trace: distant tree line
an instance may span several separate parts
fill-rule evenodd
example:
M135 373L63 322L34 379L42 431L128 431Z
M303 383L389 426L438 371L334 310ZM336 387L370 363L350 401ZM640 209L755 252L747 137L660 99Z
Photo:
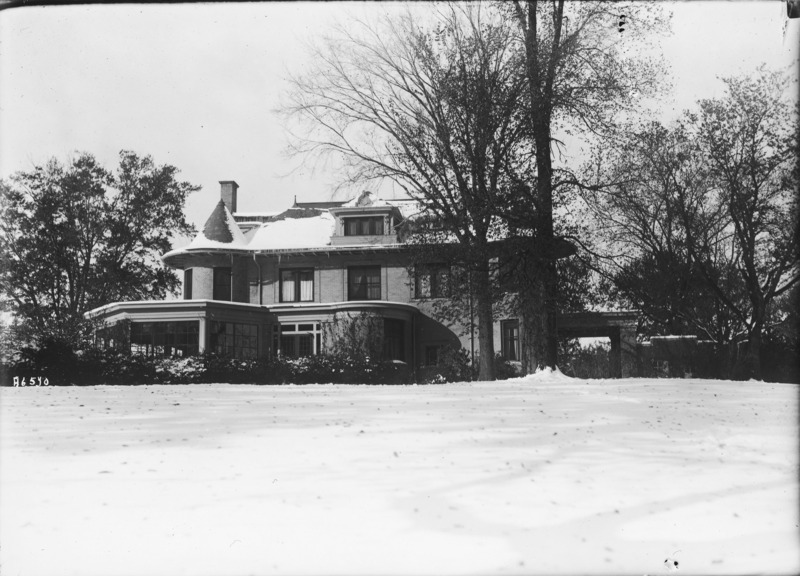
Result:
M584 188L583 197L587 210L592 211L596 245L604 247L596 252L595 265L618 299L640 309L647 318L649 334L692 334L721 346L740 343L745 347L739 374L743 377L761 378L764 339L780 340L797 350L797 294L800 277L800 245L798 227L798 110L787 99L791 87L782 73L760 68L752 75L723 79L728 93L724 97L699 101L697 110L687 111L679 121L667 126L654 122L630 125L597 154L587 172L595 174L596 188Z

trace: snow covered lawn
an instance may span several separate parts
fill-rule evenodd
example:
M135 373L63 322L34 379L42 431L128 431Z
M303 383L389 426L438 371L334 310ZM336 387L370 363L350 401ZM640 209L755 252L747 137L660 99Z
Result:
M663 574L666 557L675 557L683 574L798 573L798 397L796 385L695 380L571 380L556 373L512 381L431 386L353 386L331 385L267 387L228 385L3 388L0 393L0 572L3 576L40 575L451 574L526 574L530 573Z

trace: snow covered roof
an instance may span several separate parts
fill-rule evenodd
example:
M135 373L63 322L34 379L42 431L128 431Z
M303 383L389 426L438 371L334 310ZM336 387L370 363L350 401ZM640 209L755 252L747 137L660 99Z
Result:
M290 213L285 217L265 223L257 230L248 244L248 248L252 250L262 250L294 248L299 249L324 247L330 245L335 226L335 219L329 212L315 211L319 213L306 217L292 217L293 210L287 210L285 214Z
M363 191L360 195L341 205L343 208L366 207L378 207L391 206L384 200L378 199L372 191Z

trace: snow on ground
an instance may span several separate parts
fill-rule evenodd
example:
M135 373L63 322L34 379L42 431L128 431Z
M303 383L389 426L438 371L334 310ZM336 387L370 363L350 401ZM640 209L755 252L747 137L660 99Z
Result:
M460 574L664 574L666 557L677 558L682 574L800 573L798 541L798 398L796 385L692 380L572 380L556 373L503 382L417 386L283 386L193 385L185 386L5 388L0 391L0 570L3 576L31 575Z

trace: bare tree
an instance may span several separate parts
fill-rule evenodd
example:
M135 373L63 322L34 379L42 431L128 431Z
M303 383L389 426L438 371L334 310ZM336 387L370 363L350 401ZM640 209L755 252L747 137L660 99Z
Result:
M523 278L527 288L519 291L523 318L523 365L528 372L544 367L555 367L557 360L557 274L554 256L557 252L554 216L554 199L562 187L577 184L575 176L553 167L553 151L557 130L563 130L568 134L575 129L603 135L611 132L620 113L632 112L640 98L653 92L663 75L656 62L642 55L642 39L652 38L652 33L666 28L660 8L652 3L636 2L565 2L561 0L515 0L509 9L518 26L524 47L531 135L535 145L536 172L532 180L517 188L532 208L517 215L528 219L527 225L533 229L537 252L536 257L529 259Z
M782 72L766 70L762 65L754 75L724 79L728 93L724 98L700 101L700 115L689 117L701 150L715 180L718 208L729 218L732 243L729 258L745 288L746 299L742 302L727 298L723 287L709 272L709 249L703 237L689 236L689 246L711 286L746 326L747 350L744 369L746 377L761 378L761 343L770 308L777 299L800 281L800 239L798 235L798 166L800 130L797 107L790 104L786 97L788 82Z
M611 284L613 295L641 310L648 320L648 331L652 334L693 334L725 344L740 327L737 319L709 286L696 261L689 242L690 238L702 239L707 252L708 274L718 279L728 298L737 299L741 295L725 257L732 237L727 230L728 220L712 201L714 185L710 170L694 139L684 126L665 127L656 121L643 126L629 125L613 147L603 147L594 161L595 180L606 183L605 187L584 190L582 195L593 218L593 232L603 249L596 261L596 267Z
M470 270L476 297L481 379L493 379L492 293L489 243L498 224L496 204L510 168L526 161L527 124L523 115L524 80L519 52L514 49L514 27L498 14L479 5L454 4L434 13L426 24L408 13L371 25L352 21L313 53L311 70L292 79L293 88L283 112L303 126L294 150L301 154L332 153L343 158L350 182L360 182L388 178L399 184L412 198L416 198L438 228L432 231L431 238L444 237L461 248L455 257Z
M786 82L781 74L760 69L751 77L724 79L729 93L723 98L699 102L700 113L687 112L683 120L668 129L656 123L638 129L634 127L598 160L603 172L596 181L617 181L601 191L584 192L588 207L594 212L596 230L605 243L604 269L623 295L644 309L666 333L693 333L721 344L746 340L748 346L740 376L758 378L761 374L762 335L781 300L800 280L800 242L798 238L798 115L785 98Z

